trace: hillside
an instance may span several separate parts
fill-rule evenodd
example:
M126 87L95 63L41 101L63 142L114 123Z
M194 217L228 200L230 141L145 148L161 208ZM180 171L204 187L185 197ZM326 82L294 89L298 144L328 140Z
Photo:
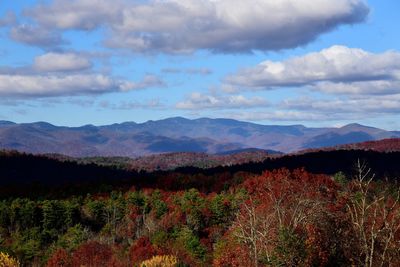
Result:
M243 165L249 163L261 163L270 159L278 160L280 157L294 159L303 157L302 154L317 154L322 151L327 152L346 151L345 154L350 154L354 151L372 151L389 153L392 152L400 152L400 138L393 138L374 141L362 142L323 148L302 150L296 153L288 154L291 157L285 157L285 155L275 151L268 151L251 149L247 150L231 151L218 155L202 153L191 153L187 152L159 154L147 156L139 157L135 159L125 158L108 158L106 157L70 159L71 160L76 160L81 163L92 163L104 166L120 166L120 168L130 169L138 171L146 171L150 172L160 170L173 170L177 168L192 167L203 169L207 169L219 167L227 167L235 165ZM285 167L284 164L280 167Z
M356 143L352 143L327 147L305 149L292 154L303 154L313 152L325 151L348 150L362 150L366 151L387 152L385 153L392 152L400 152L400 138L390 138L386 139L372 141L360 142Z
M271 154L266 151L260 150L252 150L254 151L235 152L231 151L227 154L222 155L218 155L202 153L171 153L141 157L134 159L129 162L129 167L135 170L144 170L148 171L165 170L173 170L177 168L188 167L195 167L205 169L210 168L214 168L219 166L223 167L248 163L253 162L263 162L266 158L275 157L279 155L278 153Z
M243 172L256 174L260 174L264 171L285 168L291 170L302 168L313 173L332 175L339 172L353 176L357 160L367 163L378 177L398 180L400 176L400 151L382 152L371 150L336 149L319 150L279 156L271 156L267 154L245 153L224 156L190 153L179 153L145 157L134 160L125 158L107 158L77 159L52 155L48 156L37 156L23 153L6 151L0 152L0 183L2 196L16 194L34 194L36 189L40 191L39 193L47 192L56 196L59 188L63 194L70 192L81 192L111 188L107 185L121 187L148 187L178 190L190 186L204 191L219 190L226 184L230 184L237 173Z
M391 139L386 139L375 141L370 141L364 142L345 145L339 147L339 148L348 149L355 149L353 150L359 149L370 150L382 152L395 152L400 151L400 138L389 138Z

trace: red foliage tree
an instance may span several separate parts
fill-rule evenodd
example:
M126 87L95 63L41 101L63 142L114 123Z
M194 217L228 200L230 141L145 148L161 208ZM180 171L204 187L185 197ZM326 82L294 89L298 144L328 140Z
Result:
M151 243L148 237L141 237L130 247L129 252L130 263L133 264L138 264L143 261L149 259L154 256L158 254L158 250Z
M65 249L58 249L58 250L54 252L47 262L46 266L49 267L72 267L72 261L71 257Z
M81 245L73 254L72 260L73 266L85 266L89 267L108 266L109 261L111 260L113 254L110 246L94 241L90 241Z
M245 244L252 259L252 266L259 266L260 262L267 262L276 261L276 264L280 264L293 266L311 261L311 266L315 263L314 259L318 259L318 263L325 264L327 260L325 247L330 247L319 242L325 239L319 237L325 233L318 228L322 225L318 222L328 216L325 212L325 207L336 199L336 185L328 176L311 174L301 169L292 171L281 169L264 173L260 176L244 181L243 186L251 197L243 203L240 211L233 225L233 235L239 239L241 244ZM318 250L314 250L314 244L318 244Z
M252 261L251 257L250 252L245 245L239 243L237 239L233 237L232 233L228 232L221 240L216 247L214 253L213 266L217 267L244 266L252 266Z
M107 266L108 267L127 267L132 266L124 259L120 259L114 256L108 261Z

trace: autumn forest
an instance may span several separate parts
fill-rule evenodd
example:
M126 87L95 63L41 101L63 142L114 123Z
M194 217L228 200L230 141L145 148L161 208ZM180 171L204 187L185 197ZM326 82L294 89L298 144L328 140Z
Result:
M400 153L393 151L383 153L384 144L373 144L381 149L366 150L363 146L327 151L310 151L290 156L272 156L256 160L248 154L235 155L235 165L220 167L179 167L172 170L148 171L129 169L127 162L104 164L104 158L83 163L47 156L36 156L14 152L2 152L0 169L11 181L3 178L0 205L0 266L240 266L400 266L400 195L396 165ZM374 165L380 158L387 162L388 173ZM75 177L73 188L66 183L67 177ZM51 180L55 173L59 173L59 179ZM26 166L25 170L17 167L22 162ZM169 159L183 155L165 155ZM18 181L19 187L12 184L11 180ZM296 166L292 162L298 162L304 166ZM202 166L202 159L195 166ZM153 157L147 167L154 163ZM344 153L338 158L335 153Z

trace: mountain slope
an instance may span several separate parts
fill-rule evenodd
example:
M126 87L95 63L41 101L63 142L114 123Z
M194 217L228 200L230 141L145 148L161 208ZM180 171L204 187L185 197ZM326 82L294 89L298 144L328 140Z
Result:
M251 148L289 152L305 149L339 145L358 142L377 140L385 138L400 137L400 133L387 131L381 129L354 124L347 125L340 128L308 128L301 125L282 126L270 125L263 125L227 119L212 119L204 118L192 120L177 117L156 121L150 121L143 123L128 122L103 126L86 125L79 127L64 127L56 126L43 122L18 124L2 121L0 123L0 148L9 149L33 153L55 153L78 157L101 156L118 156L135 157L160 153L179 152L198 152L216 154L227 153L231 151L239 151Z

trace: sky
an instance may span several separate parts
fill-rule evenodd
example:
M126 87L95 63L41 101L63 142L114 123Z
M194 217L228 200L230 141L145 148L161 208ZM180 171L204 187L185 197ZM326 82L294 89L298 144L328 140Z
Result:
M128 121L142 122L178 116L194 119L202 117L235 119L263 124L285 125L300 124L310 127L340 126L354 122L390 130L400 130L400 36L398 28L400 24L400 0L134 0L0 0L0 120L23 122L45 121L56 125L77 126L88 124L103 125Z

